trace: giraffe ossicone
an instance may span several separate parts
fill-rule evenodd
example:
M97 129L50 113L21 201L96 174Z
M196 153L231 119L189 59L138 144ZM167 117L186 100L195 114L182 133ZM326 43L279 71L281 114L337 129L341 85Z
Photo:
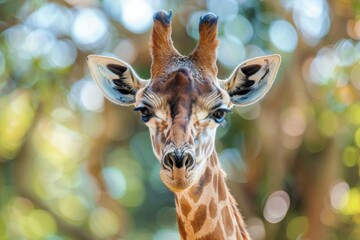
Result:
M130 65L123 61L117 59L95 55L89 55L87 61L92 75L100 89L109 100L120 105L135 105L134 110L140 112L141 118L149 128L154 153L161 164L160 177L165 185L175 194L175 198L178 224L181 239L250 239L243 219L237 208L236 203L225 184L225 175L222 170L214 147L214 140L217 127L225 120L226 113L230 111L233 106L246 106L261 100L271 87L280 65L281 59L279 55L271 55L251 59L240 64L226 80L217 79L216 50L219 42L217 38L218 26L218 17L211 13L206 14L199 19L199 41L193 52L187 56L182 55L175 49L171 37L171 24L172 12L160 11L154 14L154 24L149 45L152 59L151 72L151 80L141 79Z

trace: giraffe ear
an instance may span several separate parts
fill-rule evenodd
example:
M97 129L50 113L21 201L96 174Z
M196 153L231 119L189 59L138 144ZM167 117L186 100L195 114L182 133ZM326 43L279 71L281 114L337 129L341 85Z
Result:
M149 81L141 79L137 76L136 72L132 69L130 65L125 62L113 58L95 55L90 55L87 57L87 61L91 74L95 80L98 86L106 97L111 101L117 104L122 105L129 105L135 103L135 96L138 90L146 86Z
M243 63L238 66L227 80L219 80L221 87L228 92L232 103L236 105L242 106L246 106L254 103L258 101L264 97L271 87L274 81L280 65L281 61L280 55L272 55L261 57L251 59Z

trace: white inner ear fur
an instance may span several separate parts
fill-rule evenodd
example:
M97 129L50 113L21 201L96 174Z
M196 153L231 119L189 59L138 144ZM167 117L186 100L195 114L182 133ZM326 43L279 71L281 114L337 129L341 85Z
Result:
M132 105L135 101L135 95L130 93L127 94L118 90L122 87L129 90L134 90L134 92L138 91L141 88L145 87L150 81L145 80L138 77L136 73L129 64L123 61L114 58L101 56L97 55L89 55L87 58L87 62L91 73L97 85L103 93L105 97L109 99L113 103L121 105ZM124 71L119 75L113 72L106 66L113 65L119 66L119 68L123 67ZM113 81L115 80L121 83L121 87Z
M235 69L228 79L224 80L219 80L219 85L226 91L227 91L233 104L241 106L245 106L250 105L262 99L266 94L269 90L273 84L281 62L281 56L277 54L272 55L259 57L248 60L241 64L237 67ZM243 72L244 67L245 68L249 66L256 66L256 73L250 70L247 74Z

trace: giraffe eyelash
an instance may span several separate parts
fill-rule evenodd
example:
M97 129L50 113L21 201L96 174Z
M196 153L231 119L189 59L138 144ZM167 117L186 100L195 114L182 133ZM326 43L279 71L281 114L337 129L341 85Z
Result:
M162 106L163 102L157 95L151 92L144 92L143 96L151 103L152 107L156 108L160 108Z
M202 101L201 99L200 105L205 109L209 111L211 111L219 106L221 106L221 95L218 95L217 92L212 92L204 97Z

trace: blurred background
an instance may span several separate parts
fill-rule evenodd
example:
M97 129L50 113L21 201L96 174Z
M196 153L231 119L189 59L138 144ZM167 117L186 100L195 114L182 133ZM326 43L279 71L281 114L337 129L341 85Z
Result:
M327 239L331 240L360 239L360 0L287 0L267 1L233 0L181 1L149 0L0 0L0 239L44 239L48 240L77 239L98 239L161 240L178 239L173 196L159 179L159 164L152 152L148 131L131 108L117 106L104 99L91 78L85 62L86 56L93 53L120 58L130 63L143 78L149 78L150 60L148 45L153 13L160 9L173 9L173 38L175 46L184 54L190 53L197 43L199 17L208 10L220 16L219 29L220 45L218 51L219 78L224 78L230 74L235 66L246 59L267 54L280 53L283 60L275 85L263 101L247 108L235 108L233 114L227 116L228 125L218 130L216 147L229 178L228 185L238 202L254 240L275 239Z

